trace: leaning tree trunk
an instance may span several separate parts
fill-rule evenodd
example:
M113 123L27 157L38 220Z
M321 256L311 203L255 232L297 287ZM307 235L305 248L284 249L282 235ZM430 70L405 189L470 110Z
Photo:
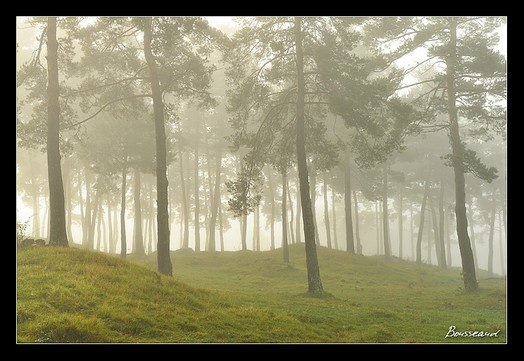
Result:
M460 139L456 101L455 79L456 75L457 55L457 32L456 34L457 23L455 17L449 17L450 42L448 48L450 52L446 58L446 73L447 93L449 122L450 124L449 133L452 149L452 155L455 180L455 189L456 203L455 208L458 240L462 263L462 272L465 291L476 291L478 288L474 259L469 236L468 235L468 222L466 213L465 190L465 179L463 157L463 144Z
M121 232L120 231L121 239L121 250L120 254L122 258L126 258L127 252L126 228L125 221L126 198L127 178L127 157L126 155L122 169L121 202L120 222L120 226Z
M297 132L296 144L297 148L297 164L299 176L304 233L307 272L308 278L308 290L310 294L319 295L323 295L323 288L320 276L315 239L315 229L310 194L310 190L308 177L307 158L305 146L305 92L304 69L302 43L303 39L302 28L302 21L301 17L296 17L294 22L297 80L296 126Z
M142 225L142 218L141 195L141 179L139 170L135 169L134 174L134 209L135 213L134 222L134 236L133 234L134 250L135 254L142 256L145 255L144 243Z
M289 263L289 254L288 241L287 234L288 236L287 227L287 189L286 185L287 181L287 173L284 171L282 174L282 211L281 209L282 215L282 240L283 258L285 263Z
M350 169L350 162L349 149L346 149L345 155L344 170L344 194L345 216L346 238L346 251L353 254L355 253L354 244L353 227L352 220L351 197L352 196L351 192Z
M155 60L153 56L151 48L152 34L152 18L148 16L145 20L144 41L144 54L150 73L150 81L153 101L153 105L155 124L156 148L156 167L157 189L157 229L158 233L157 256L158 271L165 275L172 276L172 265L170 255L170 235L168 213L168 193L166 141L164 118L164 107Z
M57 21L55 17L48 17L47 32L47 57L48 76L47 99L48 124L47 125L47 152L48 170L50 218L49 245L68 247L68 242L66 230L66 224L64 194L61 166L61 159L59 143L60 119L59 90L58 57L58 44L56 36Z
M421 264L422 260L421 247L422 243L422 239L424 227L424 219L427 197L428 199L429 187L429 180L426 180L425 185L423 198L421 206L420 217L420 225L418 230L416 248L416 262L417 264Z

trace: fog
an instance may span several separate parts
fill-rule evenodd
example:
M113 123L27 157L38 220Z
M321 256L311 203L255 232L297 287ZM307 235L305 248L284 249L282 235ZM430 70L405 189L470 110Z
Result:
M506 171L506 18L448 17L218 17L58 17L17 17L17 58L16 210L18 246L41 238L49 245L75 247L125 257L158 255L158 272L170 276L177 273L169 252L187 248L197 253L283 250L284 262L289 264L288 246L301 243L306 249L309 293L322 294L316 251L319 247L389 262L398 261L455 269L466 290L477 289L476 278L506 276Z

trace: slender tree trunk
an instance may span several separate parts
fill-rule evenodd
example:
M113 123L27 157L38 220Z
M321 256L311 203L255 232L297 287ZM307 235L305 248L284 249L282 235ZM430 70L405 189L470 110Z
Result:
M182 248L189 248L189 212L188 199L186 189L184 172L183 161L183 155L181 147L179 143L179 162L180 176L182 195L183 223L183 227L184 229L183 233Z
M339 249L338 240L337 224L336 219L337 221L336 209L335 200L336 202L335 196L335 192L332 188L331 195L332 201L332 205L333 233L334 248L337 250Z
M495 191L493 191L492 198L491 214L490 221L490 227L488 245L488 273L489 275L493 275L493 254L494 232L495 225L496 209L496 200Z
M134 206L135 210L134 227L134 250L137 255L141 256L145 255L144 243L142 225L142 218L141 195L141 178L139 170L135 169L134 172Z
M102 250L101 249L101 236L102 226L104 222L103 213L103 209L101 200L98 200L97 203L98 204L97 209L97 214L98 212L97 219L97 240L95 249L98 251Z
M302 211L301 201L300 186L300 182L298 178L297 180L297 212L295 228L296 230L296 239L297 243L302 243L302 229L301 225Z
M218 208L219 226L219 234L221 251L223 252L225 250L224 247L224 241L223 226L223 222L222 209L221 202L219 202L218 204Z
M350 163L350 158L349 149L347 148L345 152L344 171L344 193L345 215L346 239L346 251L353 254L355 253L354 242L353 227L352 220L351 197L352 196L351 191Z
M468 205L469 221L469 225L471 237L471 243L473 256L476 269L477 272L478 270L478 261L476 248L476 244L474 228L474 221L472 207L473 199L474 198L470 197L470 201Z
M240 219L241 229L241 238L242 250L247 250L247 214L245 213L243 213Z
M37 183L37 178L34 172L33 162L32 160L31 151L28 151L28 155L29 165L31 177L31 188L33 204L33 213L32 234L35 239L40 238L40 194Z
M68 247L68 242L66 230L64 191L62 177L60 148L59 144L60 116L59 93L58 54L58 44L56 36L57 26L57 22L56 17L48 17L47 26L47 60L48 76L47 99L47 113L48 117L47 132L47 151L49 194L49 201L50 207L49 216L50 220L49 237L49 245Z
M310 193L312 208L313 220L315 235L315 242L317 246L320 246L320 240L319 236L317 219L316 204L316 183L317 185L316 179L317 179L315 163L313 162L309 162L310 170L309 174L310 180Z
M154 185L150 184L149 189L149 235L148 252L150 255L153 251L153 244L154 239L153 235L154 223L154 207L153 198L154 200L153 193L153 186Z
M428 197L429 191L429 180L426 180L425 183L423 199L422 201L420 213L420 225L418 231L416 249L416 262L417 264L421 264L422 260L421 250L423 231L424 231L425 215L426 202Z
M456 34L457 23L455 17L449 17L449 38L450 36L449 48L450 52L446 58L446 73L447 93L449 120L450 126L449 133L452 149L452 155L455 178L455 185L456 205L455 209L456 217L458 241L462 260L462 272L464 283L464 287L466 291L476 291L478 288L474 259L470 241L468 234L468 222L466 214L465 189L465 182L463 158L463 145L460 138L459 132L458 115L456 105L456 100L455 79L456 75L455 70L457 62L457 32Z
M116 252L116 251L119 235L120 235L118 229L118 214L117 209L116 207L113 213L113 231L114 229L113 236L113 248L115 254Z
M100 217L99 217L102 230L102 238L101 242L105 253L109 252L108 251L108 246L107 241L108 243L107 231L105 218L103 217L104 211L103 203L101 200L100 205L100 211L99 209Z
M78 193L80 209L80 213L82 232L82 245L85 246L87 241L87 228L85 220L86 220L84 212L84 204L82 190L82 180L80 168L77 173L78 179Z
M287 227L287 195L286 193L287 189L286 185L287 181L287 173L283 171L282 176L282 240L283 258L285 263L289 263L289 252L287 234L288 236Z
M254 236L255 244L254 251L260 251L260 205L257 205L256 209L255 207L255 211Z
M402 259L403 257L403 191L403 185L404 184L400 183L399 190L399 214L398 218L399 238L399 258Z
M442 178L440 183L439 206L439 228L440 258L442 262L442 267L445 268L447 267L446 251L445 244L444 228L445 223L444 218L445 217L444 212L444 184Z
M153 56L151 48L152 34L152 17L145 18L144 42L144 54L150 73L150 81L153 101L153 105L155 124L156 148L156 167L157 189L157 229L158 233L157 256L158 271L165 275L172 276L172 265L170 257L170 235L168 213L168 195L167 162L166 139L164 119L164 106L157 71L155 60Z
M433 228L433 233L434 237L435 247L437 262L438 266L442 268L445 268L445 264L442 262L446 262L442 258L440 239L438 224L436 213L432 196L430 196L429 201L431 213L431 220Z
M355 212L355 232L357 244L357 254L363 255L363 250L360 237L359 222L359 214L357 197L356 192L357 191L353 190L353 196Z
M328 195L327 188L326 172L324 172L323 192L324 206L324 216L326 232L327 246L330 250L332 248L331 239L331 233L329 217Z
M296 141L297 149L297 161L300 184L301 201L304 231L306 260L308 279L308 290L310 294L319 295L323 295L323 288L321 280L317 256L315 237L315 228L313 216L313 211L311 203L309 182L308 177L307 158L305 146L305 89L303 55L302 43L303 39L302 29L302 21L301 17L296 17L294 26L296 55L297 83L297 104L296 119L297 137Z
M122 172L121 196L121 203L120 222L120 226L121 232L120 230L121 240L121 250L120 254L122 258L126 258L127 252L126 228L125 219L126 200L127 180L127 156L126 156L123 163Z
M199 120L197 115L194 120L195 122L195 141L194 164L195 169L194 172L194 193L195 201L194 220L195 242L195 250L196 252L200 251L200 204L199 181L199 132Z
M215 180L215 184L214 189L211 216L209 228L209 252L216 252L216 222L218 213L219 203L221 202L220 197L220 178L221 174L222 152L220 148L217 155L215 167L216 169Z
M378 200L376 200L375 203L375 211L376 231L376 242L377 240L376 246L376 250L378 256L380 253L380 241L381 229L379 215L379 211Z
M45 208L45 209L42 227L42 231L45 230L44 234L46 234L46 237L49 241L50 233L50 226L49 207L50 209L49 202L49 196L45 196L44 198L45 204L44 202Z
M290 191L288 178L286 176L286 182L287 194L289 206L290 213L289 224L289 228L291 239L291 243L294 244L295 242L295 236L293 226L294 215L292 199L291 198L291 193Z
M385 258L388 259L391 257L391 252L389 230L389 226L388 203L388 178L387 176L388 168L386 164L384 168L383 192L383 198L382 196L383 204L383 221L384 243L384 248Z
M272 171L270 167L267 168L267 172L269 187L269 195L271 202L270 226L270 234L271 238L270 249L273 250L275 249L275 212L276 212L274 191L274 187L272 179L272 174L271 176ZM299 236L297 232L297 234L297 239ZM298 223L298 218L297 221Z
M428 264L432 264L432 260L431 243L431 229L430 231L431 226L430 219L426 220L427 223L425 228L426 230L427 248L427 262Z
M90 225L89 232L87 248L91 250L95 249L94 245L94 241L96 228L96 223L98 215L99 204L100 200L100 190L97 189L95 193L95 198L94 202L93 207L92 217L90 221Z
M64 161L64 186L65 200L67 216L66 219L66 230L67 238L69 241L74 243L73 240L71 226L72 228L72 204L71 200L72 194L71 188L72 188L70 157L66 157Z
M447 249L446 258L446 262L449 267L452 267L451 242L449 227L449 216L447 210L447 208L444 208L444 212L445 224L444 222L445 229L445 233Z
M89 240L89 235L91 231L91 220L92 216L91 203L91 175L87 166L85 169L85 180L86 190L85 207L84 218L85 216L84 222L85 226L85 234L82 243L83 247L87 248Z
M498 218L499 222L498 221L499 233L499 247L500 259L501 275L505 277L505 267L504 252L504 248L502 232L502 210L499 210L498 214Z
M410 199L410 231L411 251L411 259L414 260L415 260L415 253L414 234L414 227L413 208L413 203Z
M113 232L112 221L111 217L112 213L111 202L111 196L108 192L107 197L107 217L108 235L107 240L108 238L108 251L111 255L112 254L114 253Z

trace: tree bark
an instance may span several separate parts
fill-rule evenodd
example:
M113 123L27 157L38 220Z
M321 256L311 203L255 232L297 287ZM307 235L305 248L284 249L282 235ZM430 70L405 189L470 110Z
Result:
M383 204L383 220L384 248L385 258L388 259L391 257L391 252L389 230L389 226L388 203L388 178L387 176L388 168L386 164L384 167L383 194L382 196Z
M289 263L289 254L288 241L287 234L288 236L287 227L287 195L286 193L287 189L286 185L287 181L287 173L283 171L282 176L282 211L281 209L282 215L282 240L283 258L285 263Z
M56 36L57 26L57 22L56 17L48 17L47 28L47 57L48 76L47 99L47 112L48 117L47 132L47 151L49 196L50 212L49 216L50 220L49 239L49 245L56 246L68 247L68 242L66 230L64 191L61 167L61 159L59 143L60 117L59 92L58 55L58 44Z
M402 259L403 257L403 191L402 193L403 188L403 184L401 183L400 182L399 191L399 211L398 215L399 241L399 258Z
M217 155L215 168L216 168L214 191L213 195L212 208L209 229L209 252L216 252L216 223L218 212L219 205L220 201L220 178L221 174L222 152L220 148Z
M145 256L144 242L142 226L142 218L141 195L141 178L139 170L135 169L134 172L134 209L135 213L134 222L134 251L137 255L141 256Z
M334 189L331 190L332 205L332 209L333 237L335 251L339 249L338 240L337 224L336 205L335 193Z
M164 119L164 106L157 71L155 60L153 56L151 48L152 34L152 18L148 16L145 20L144 41L144 54L150 73L150 81L153 100L153 105L155 124L156 148L156 167L157 189L157 230L158 234L157 257L158 271L165 275L172 276L172 265L170 255L170 235L168 215L168 191L167 168L167 160L166 139Z
M350 160L349 149L346 149L345 153L344 170L344 194L345 216L346 238L346 251L353 254L355 253L354 242L353 228L352 219L351 198L352 194L351 193Z
M456 75L455 70L457 62L457 32L456 34L457 23L455 17L449 17L450 42L449 45L450 52L446 60L446 78L449 121L450 124L449 133L452 149L452 155L455 178L455 186L456 204L455 208L457 228L457 233L462 262L462 271L465 291L476 291L478 288L474 259L470 241L468 234L468 222L466 214L464 165L463 162L462 145L459 132L458 115L456 105L456 100L455 79Z
M445 238L444 234L445 230L444 228L445 223L444 218L445 217L444 212L444 184L442 178L440 184L439 207L439 232L440 254L440 258L442 262L442 267L445 268L447 267L446 251L445 244Z
M122 258L126 258L127 252L126 228L125 219L126 199L127 177L127 157L126 155L123 165L122 169L121 200L120 224L121 246L121 250L120 254Z
M356 253L361 255L363 254L363 250L360 237L359 222L359 217L358 202L356 192L357 191L353 190L353 196L355 212L355 232L357 244L357 251Z
M275 249L275 212L276 212L274 191L274 187L272 179L272 174L271 176L272 171L270 167L269 166L267 172L269 187L269 194L271 202L270 226L270 235L271 239L270 244L270 249L273 250ZM298 239L298 235L297 233L297 237Z
M184 172L183 161L183 153L181 147L179 143L179 160L180 178L182 194L183 223L183 227L184 229L183 233L182 248L189 248L189 216L188 201L186 189Z
M300 189L303 221L305 245L306 261L308 280L308 293L315 295L323 295L323 290L318 263L315 239L315 228L311 203L309 182L308 178L307 157L305 147L305 89L303 55L302 42L303 38L302 29L302 21L301 17L295 17L294 25L296 58L297 80L297 104L296 119L297 137L296 141L297 151L297 164L300 183Z
M493 254L494 232L495 225L496 209L496 200L495 191L493 191L492 198L491 212L490 221L490 227L488 245L488 275L493 275Z
M421 264L422 260L421 247L422 243L422 239L424 228L426 202L428 197L429 191L429 180L426 180L425 183L424 193L420 212L420 223L417 236L416 253L416 262L417 264Z
M331 237L331 233L329 217L328 195L327 188L326 171L324 174L323 190L324 210L324 218L326 231L327 247L330 249L332 249Z
M200 203L199 180L199 120L197 115L194 120L195 122L195 140L194 163L194 192L195 204L194 215L195 249L196 252L200 251Z

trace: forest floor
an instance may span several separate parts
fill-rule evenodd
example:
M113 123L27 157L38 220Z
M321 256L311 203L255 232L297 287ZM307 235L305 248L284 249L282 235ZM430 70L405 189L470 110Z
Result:
M72 248L66 249L43 247L17 251L17 342L64 342L203 343L488 343L506 341L506 282L504 278L487 277L485 273L478 274L480 291L473 293L464 292L459 268L444 270L434 266L416 264L394 258L387 262L381 257L365 257L319 247L318 251L320 270L326 296L319 298L308 297L304 244L290 246L290 265L282 262L282 250L259 252L246 251L209 253L205 252L177 251L172 253L174 277L170 278L156 274L156 253L146 257L129 256L127 261L114 256ZM456 331L477 331L496 333L496 337L446 337L452 325Z

